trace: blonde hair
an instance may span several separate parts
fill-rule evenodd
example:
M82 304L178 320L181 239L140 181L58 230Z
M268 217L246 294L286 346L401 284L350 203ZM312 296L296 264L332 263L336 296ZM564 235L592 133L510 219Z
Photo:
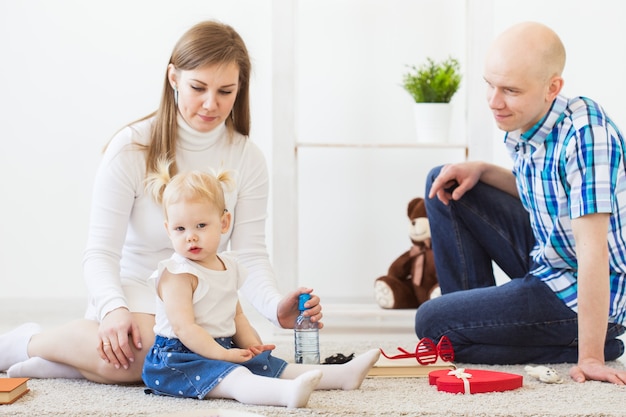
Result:
M212 204L219 213L226 212L224 189L230 189L234 182L230 171L223 171L215 174L197 170L179 173L172 176L171 171L172 161L164 159L158 159L156 172L149 174L146 179L146 192L159 204L163 207L165 217L167 221L167 207L183 200L202 201Z

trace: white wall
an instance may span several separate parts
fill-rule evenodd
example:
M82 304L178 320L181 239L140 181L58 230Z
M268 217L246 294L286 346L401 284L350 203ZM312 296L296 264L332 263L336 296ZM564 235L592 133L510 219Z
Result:
M412 144L416 142L412 98L400 85L409 65L419 65L428 57L439 60L452 56L459 59L465 71L466 24L465 2L456 0L389 1L361 0L344 1L323 0L314 2L299 2L296 12L296 137L298 142L339 144ZM418 148L303 148L298 149L298 189L299 195L298 284L312 287L326 300L355 301L373 301L373 284L375 279L386 272L391 262L409 248L407 205L412 198L423 195L425 174L434 164L463 159L464 149L446 151ZM450 136L453 142L465 142L464 112L464 87L453 99L454 110Z
M252 83L253 139L263 148L271 164L281 164L272 160L273 120L281 119L272 113L273 87L273 28L285 22L273 21L279 0L148 0L93 2L63 0L0 1L0 50L3 56L0 72L4 84L0 96L0 164L2 207L0 218L0 297L52 297L85 295L80 262L86 238L92 180L104 144L120 126L155 109L170 49L183 31L199 20L213 17L235 26L249 46L255 68ZM460 139L465 137L465 106L467 86L481 76L480 58L466 56L466 51L482 51L481 44L467 49L467 40L486 39L515 22L530 19L546 22L560 33L568 50L565 91L569 94L586 94L601 101L622 127L626 125L625 109L618 101L626 92L622 74L626 58L623 46L626 4L619 0L598 0L591 6L584 0L299 0L294 2L295 135L298 141L380 142L411 142L413 127L409 96L398 86L405 65L419 62L426 56L441 58L453 53L474 80L467 80L455 101L454 133ZM409 199L423 193L423 176L431 165L461 158L456 151L348 150L340 151L309 149L300 151L299 166L300 235L297 283L315 287L323 297L370 298L372 283L407 246L405 209ZM500 134L488 126L477 126L490 134L473 138L472 147L492 149L493 160L501 160Z

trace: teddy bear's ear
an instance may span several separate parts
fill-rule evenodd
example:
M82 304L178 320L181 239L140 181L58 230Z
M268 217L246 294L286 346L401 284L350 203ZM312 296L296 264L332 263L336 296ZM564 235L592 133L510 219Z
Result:
M419 197L417 197L410 201L408 207L407 214L410 219L414 218L414 214L418 205L423 204L423 198Z

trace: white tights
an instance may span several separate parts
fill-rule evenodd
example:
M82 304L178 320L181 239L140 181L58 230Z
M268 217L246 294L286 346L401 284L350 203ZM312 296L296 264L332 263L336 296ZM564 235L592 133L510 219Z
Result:
M298 408L306 405L312 392L322 377L321 371L314 370L304 373L295 379L288 379L265 377L256 375L244 367L237 367L222 380L206 397L213 398L224 398L233 399L246 404L285 406L289 408Z
M314 365L288 364L279 378L272 378L260 376L251 373L247 368L239 367L226 376L208 395L209 398L230 398L248 404L285 406L291 408L304 407L314 389L328 390L333 389L351 390L358 389L373 364L377 361L380 354L378 350L371 350L344 364L334 365Z

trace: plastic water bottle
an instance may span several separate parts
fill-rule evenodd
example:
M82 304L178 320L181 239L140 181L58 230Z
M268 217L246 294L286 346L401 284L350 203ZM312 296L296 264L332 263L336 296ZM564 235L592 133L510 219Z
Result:
M296 320L294 327L295 341L295 362L299 364L320 364L318 323L311 321L309 317L305 317L303 313L306 309L303 304L311 298L309 294L300 294L299 299L299 307L300 313Z

